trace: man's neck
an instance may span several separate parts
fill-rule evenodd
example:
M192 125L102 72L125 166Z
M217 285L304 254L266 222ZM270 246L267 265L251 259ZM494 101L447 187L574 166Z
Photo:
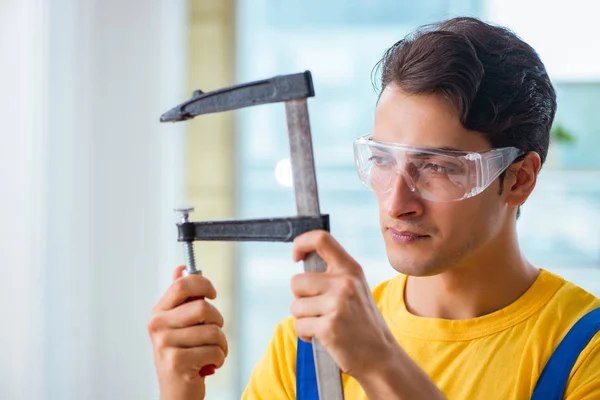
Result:
M506 243L498 244L496 249L486 249L481 256L462 265L458 265L438 275L427 277L419 277L409 276L407 280L404 299L408 310L413 314L424 317L450 319L467 319L474 318L500 310L517 300L533 284L540 271L527 262L520 253L516 237L509 237Z

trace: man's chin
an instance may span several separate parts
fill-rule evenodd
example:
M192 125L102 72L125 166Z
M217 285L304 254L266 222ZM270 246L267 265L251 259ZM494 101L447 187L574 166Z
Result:
M393 266L396 271L400 273L408 276L421 277L427 277L434 276L438 275L443 272L437 269L432 269L413 267L407 267L409 268L401 267L395 267Z
M420 259L415 257L411 257L394 255L388 253L388 259L392 267L398 272L405 275L420 277L434 276L444 272L444 268L438 263L431 260Z
M444 266L436 256L431 256L438 253L430 236L417 245L412 244L408 245L399 244L387 237L385 238L386 252L391 266L397 271L406 275L422 277L437 275L444 271Z

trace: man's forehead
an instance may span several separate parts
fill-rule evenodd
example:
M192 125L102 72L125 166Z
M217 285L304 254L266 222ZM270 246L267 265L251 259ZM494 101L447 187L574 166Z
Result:
M385 152L393 151L397 148L410 151L412 153L428 152L445 153L449 155L462 155L472 151L450 146L428 146L416 145L407 143L384 141L370 135L369 138L372 142L374 149Z
M396 132L373 130L369 137L371 140L382 143L395 144L410 146L427 149L438 150L452 152L466 152L488 150L490 147L484 139L476 136L473 138L461 138L461 140L453 140L455 135L444 135L442 131L440 135L419 135L417 131L412 134L400 134Z
M462 124L456 112L448 101L438 95L430 94L410 94L394 86L390 86L384 90L377 105L373 129L371 133L372 139L384 142L395 142L414 146L463 151L480 151L492 147L481 133L466 129Z
M368 138L372 140L383 145L389 144L390 145L399 145L413 147L418 148L444 151L453 152L465 152L472 151L467 149L461 148L457 146L448 144L439 144L434 143L430 144L425 144L422 142L417 143L413 141L403 141L395 140L393 136L391 140L386 139L385 136L374 134L376 133L371 133Z

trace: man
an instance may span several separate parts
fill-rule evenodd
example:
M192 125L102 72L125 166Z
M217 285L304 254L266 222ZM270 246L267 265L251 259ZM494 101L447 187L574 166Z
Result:
M296 238L293 259L298 261L314 250L327 262L327 273L303 273L292 278L291 289L296 297L291 306L292 317L278 325L267 351L254 370L243 399L293 399L296 395L296 340L317 337L343 371L345 399L529 399L545 365L565 334L583 315L600 306L600 299L555 275L530 264L520 252L515 228L519 209L532 192L548 150L550 130L556 110L555 92L544 67L534 50L508 30L468 18L458 18L421 29L388 49L381 62L382 82L372 132L353 143L359 178L375 192L379 206L381 227L390 264L400 274L370 291L360 266L327 232L313 231ZM216 291L205 277L193 276L177 279L155 307L149 326L163 399L204 399L204 378L198 375L201 367L211 364L221 367L227 354L227 342L220 328L224 319L206 300L185 301L198 295L213 299ZM600 335L596 335L584 348L571 371L565 393L566 399L600 399Z

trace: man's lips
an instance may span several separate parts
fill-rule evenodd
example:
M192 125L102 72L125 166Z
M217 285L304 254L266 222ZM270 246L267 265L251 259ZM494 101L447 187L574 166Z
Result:
M399 243L406 244L411 243L425 239L429 238L431 236L412 231L404 230L399 230L394 228L388 227L389 234L392 240Z

